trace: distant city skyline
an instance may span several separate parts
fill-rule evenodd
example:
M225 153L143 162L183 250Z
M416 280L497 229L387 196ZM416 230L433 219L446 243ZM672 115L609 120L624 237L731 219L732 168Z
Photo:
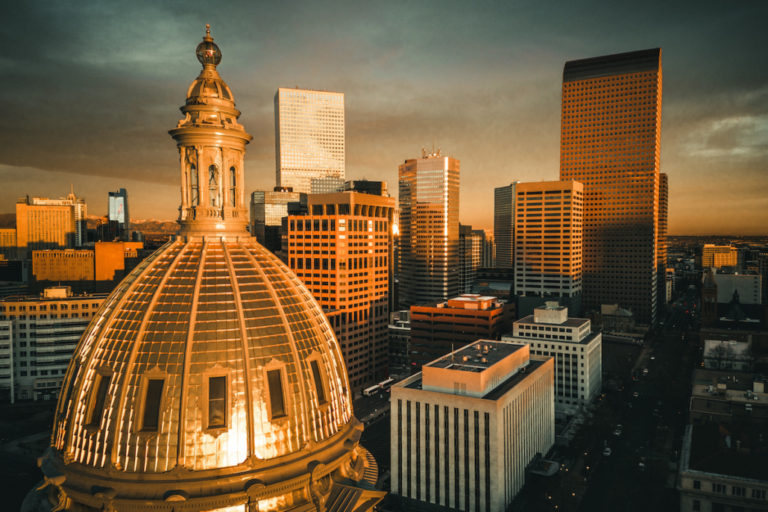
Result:
M698 3L693 13L688 6L653 2L621 7L605 2L548 8L533 4L490 2L478 7L460 3L361 6L305 4L299 8L270 4L231 3L214 11L192 1L180 16L175 7L149 3L105 5L85 2L69 5L23 3L9 13L0 36L8 79L0 97L8 109L0 124L5 149L0 157L0 175L7 184L0 193L0 213L13 213L17 197L27 196L64 197L73 183L76 193L88 201L91 214L107 214L107 192L124 186L131 195L131 213L134 218L176 219L179 204L177 151L162 135L177 121L181 93L197 72L185 44L209 22L225 54L221 67L231 86L241 92L237 102L245 129L254 134L245 163L245 192L273 188L275 153L273 102L275 88L296 86L343 92L346 98L347 178L385 179L394 191L399 163L433 144L460 161L467 179L462 182L460 221L476 228L493 228L493 189L517 181L546 181L558 178L562 68L570 60L653 47L664 50L664 99L661 138L661 171L669 175L669 234L759 235L768 232L768 57L760 24L768 12L768 4Z

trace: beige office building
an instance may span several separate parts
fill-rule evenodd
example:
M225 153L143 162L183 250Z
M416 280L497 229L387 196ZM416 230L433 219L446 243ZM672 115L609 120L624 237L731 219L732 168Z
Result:
M343 93L292 88L279 88L275 96L276 164L276 183L278 187L291 187L294 192L311 193L312 179L329 177L343 180L345 176L345 114Z
M727 246L711 244L704 244L702 251L702 268L720 268L724 266L737 267L738 265L738 248L728 245Z
M525 468L538 453L545 455L554 444L554 415L553 358L530 357L529 346L485 340L479 340L423 366L422 371L394 385L391 390L391 492L409 499L435 504L460 511L505 511L525 482Z
M409 159L399 166L399 227L400 237L399 302L402 307L445 300L459 294L459 183L460 163L457 159L444 156L438 151L430 153L422 150L422 158Z
M20 256L27 256L29 251L43 249L56 249L71 248L82 245L85 240L85 221L87 213L87 206L84 199L76 197L74 193L69 193L66 198L56 199L29 197L19 200L16 205L16 241Z
M553 357L555 361L555 385L556 413L566 415L572 415L577 413L600 393L602 384L602 332L591 332L591 320L584 318L568 317L568 308L560 306L553 301L535 309L533 314L514 322L511 335L502 336L501 340L513 343L524 343L530 345L532 355Z
M53 287L45 290L42 296L8 297L0 300L0 323L7 322L11 325L6 331L11 339L14 365L10 393L16 399L56 399L76 344L107 295L72 295L68 287Z
M522 296L530 295L549 298L560 297L576 298L582 294L582 237L583 185L574 181L548 181L544 182L518 183L516 187L515 212L514 289L516 294Z

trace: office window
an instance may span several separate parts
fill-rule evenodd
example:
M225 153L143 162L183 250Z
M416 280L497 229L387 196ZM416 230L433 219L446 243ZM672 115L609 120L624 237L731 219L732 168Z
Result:
M226 376L209 377L208 388L208 428L226 428L226 405L227 387Z

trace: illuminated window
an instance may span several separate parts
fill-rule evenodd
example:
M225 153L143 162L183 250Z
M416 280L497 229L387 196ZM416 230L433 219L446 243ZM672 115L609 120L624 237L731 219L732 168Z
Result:
M88 420L87 425L93 427L99 427L104 411L105 402L111 379L111 376L102 375L98 375L95 385L97 390L95 395L93 395L93 401Z
M147 383L144 401L144 407L142 423L142 431L158 431L161 400L164 383L164 379L149 379Z
M208 388L208 428L226 428L226 395L227 387L226 376L209 377Z
M267 371L268 386L269 390L271 419L279 418L286 416L285 403L283 391L281 371L278 369Z

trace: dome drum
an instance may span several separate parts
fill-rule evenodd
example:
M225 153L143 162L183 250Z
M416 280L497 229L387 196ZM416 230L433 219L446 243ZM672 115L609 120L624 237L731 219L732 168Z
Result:
M50 486L67 499L99 511L106 504L119 511L142 512L173 509L170 503L177 503L174 510L214 510L225 507L244 506L249 503L268 502L276 496L290 495L291 509L326 499L333 480L359 480L365 462L364 449L348 450L347 442L358 443L363 426L356 420L330 440L299 452L265 462L250 460L233 467L199 471L177 468L165 473L143 474L140 481L113 468L106 470L93 468L82 464L66 464L59 453L50 447L40 463L47 480L55 483ZM56 481L66 470L66 480Z

